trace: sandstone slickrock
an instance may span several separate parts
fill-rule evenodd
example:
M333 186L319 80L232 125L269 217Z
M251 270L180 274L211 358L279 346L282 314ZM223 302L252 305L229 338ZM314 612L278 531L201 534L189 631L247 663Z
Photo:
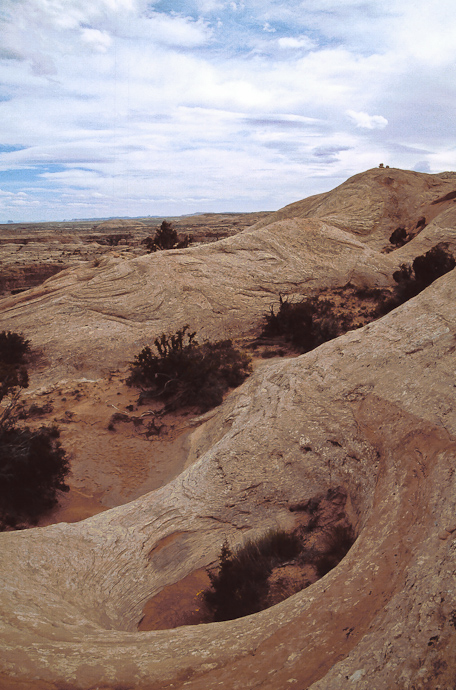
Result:
M397 169L373 169L354 176L332 191L313 196L289 205L257 223L254 227L259 228L277 220L284 220L294 218L320 218L328 223L354 234L359 239L373 248L380 250L384 247L392 231L402 225L408 232L416 230L423 218L427 224L449 206L454 207L454 199L451 195L456 186L456 172L446 172L432 175Z
M52 275L69 267L91 263L97 265L105 254L113 254L127 258L147 254L147 249L143 241L154 234L163 219L150 217L141 221L132 219L114 219L95 224L91 221L65 221L53 223L37 223L0 225L0 295L13 294L36 286ZM173 219L178 233L184 235L188 234L193 243L204 243L234 235L268 215L268 211L252 213L204 214Z
M244 335L256 330L272 303L278 303L279 293L307 293L322 286L342 285L348 282L385 285L391 282L391 274L399 264L394 257L373 252L349 234L319 221L297 221L278 222L262 230L243 233L210 245L149 255L129 260L121 259L102 260L100 266L71 269L64 271L37 288L0 302L2 321L9 330L26 330L34 345L43 349L52 362L54 375L62 378L67 372L84 371L89 375L124 364L145 344L158 334L179 328L188 323L202 337L215 338Z
M309 354L264 364L191 435L187 469L171 483L128 504L109 510L82 522L0 534L0 611L0 686L6 690L109 689L153 690L182 689L339 690L343 688L390 690L454 688L456 675L456 544L455 540L456 382L456 270L380 320L323 345ZM356 280L383 284L420 236L392 254L379 254L341 230L320 221L283 221L206 247L107 265L100 281L77 270L52 279L39 289L1 304L3 322L18 331L38 309L42 322L32 331L54 364L59 346L67 348L61 370L69 371L73 312L80 327L83 315L94 314L86 341L101 352L102 337L94 336L94 326L112 320L124 347L133 345L144 322L155 335L167 325L186 322L182 295L187 294L189 311L207 335L251 328L258 305L266 305L273 294ZM292 528L296 514L289 507L340 485L349 495L348 511L359 537L339 566L312 586L266 611L235 621L149 632L136 632L144 603L157 591L215 560L225 537L234 542L275 525ZM75 357L83 353L83 367L96 367L96 354L90 357L79 335L74 344ZM157 292L160 278L171 277L175 284L145 298L152 285L150 266L154 266ZM114 344L109 348L110 361L123 361ZM194 277L189 291L182 275ZM55 328L46 342L46 328Z

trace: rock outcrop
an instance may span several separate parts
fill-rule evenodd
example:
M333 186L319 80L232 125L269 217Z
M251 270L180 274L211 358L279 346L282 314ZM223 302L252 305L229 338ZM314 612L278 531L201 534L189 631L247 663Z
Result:
M0 686L6 690L80 690L253 689L339 690L343 688L390 690L453 688L456 675L456 593L453 582L456 563L455 435L456 270L451 271L413 299L381 319L319 347L311 353L264 364L195 430L189 441L187 469L167 486L79 523L0 534L1 572ZM451 209L446 210L402 249L382 255L337 226L321 220L280 221L212 245L64 273L49 280L41 287L0 303L3 323L40 343L58 375L71 373L70 357L81 358L81 371L96 369L106 350L109 363L123 363L127 348L137 347L147 330L152 335L190 321L207 335L247 333L273 296L286 292L306 293L334 283L389 284L392 270L435 237L454 243ZM347 509L359 537L341 564L314 585L264 612L233 621L150 632L136 631L145 601L164 587L215 561L225 537L233 543L277 525L291 530L296 516L291 507L339 486L349 495ZM41 320L32 327L32 313Z
M456 186L456 172L447 172L431 175L396 169L376 168L354 176L332 191L316 195L289 205L257 223L254 227L259 228L277 220L285 220L293 218L320 218L329 224L351 233L374 249L381 250L388 244L389 235L398 227L403 227L409 232L415 232L449 207L454 207L454 193Z
M201 337L212 338L246 335L259 328L264 313L279 300L279 294L308 294L324 286L343 285L347 283L385 285L392 282L391 273L400 265L394 256L382 255L372 251L349 234L320 221L294 220L276 223L261 230L247 231L213 244L168 252L161 252L129 260L118 258L102 260L98 267L88 266L64 271L33 290L3 300L0 304L3 324L11 330L25 330L36 347L42 348L53 365L53 375L59 377L79 371L91 375L126 363L145 344L158 334L179 328L188 323Z

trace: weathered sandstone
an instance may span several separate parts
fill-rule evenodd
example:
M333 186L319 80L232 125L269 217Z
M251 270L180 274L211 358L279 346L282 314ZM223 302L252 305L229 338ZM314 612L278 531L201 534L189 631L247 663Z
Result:
M0 534L1 587L0 688L7 690L93 690L242 689L383 690L454 689L456 674L456 541L455 435L456 310L454 306L455 270L388 315L299 357L265 363L193 432L189 439L187 469L169 484L138 499L78 523ZM22 330L42 348L54 368L50 376L99 370L101 357L111 366L122 364L147 336L189 322L209 337L248 333L279 292L306 294L318 288L348 282L383 285L391 283L391 271L438 240L455 243L451 207L401 249L386 255L376 251L332 223L311 219L283 221L249 231L213 245L68 271L47 281L43 286L0 303L2 321L9 329ZM266 611L235 621L149 632L136 632L145 601L166 586L215 561L225 536L233 543L275 525L292 528L295 516L289 507L340 485L349 495L348 510L359 537L338 567L312 586Z

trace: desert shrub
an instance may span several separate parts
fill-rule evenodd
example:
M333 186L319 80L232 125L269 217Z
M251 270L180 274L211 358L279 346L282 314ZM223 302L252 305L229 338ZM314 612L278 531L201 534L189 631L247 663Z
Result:
M17 427L13 424L8 424L0 428L0 529L23 527L26 524L36 524L40 516L54 507L58 503L57 493L70 490L63 480L70 469L66 454L59 441L59 430L55 427L42 427L37 430Z
M398 270L393 273L393 277L397 285L391 298L384 303L381 310L383 314L385 314L418 294L427 287L435 280L450 271L456 266L456 262L452 254L448 252L446 246L442 243L437 245L423 255L416 257L411 266L403 263Z
M416 257L413 263L413 268L416 282L420 285L421 289L428 286L435 280L453 269L456 264L454 257L441 245L437 245L423 255Z
M264 316L264 324L262 333L263 337L271 337L282 336L297 349L302 352L307 352L317 347L321 344L338 336L344 331L344 322L334 317L333 304L328 300L321 300L315 297L300 302L292 303L280 296L280 305L277 314L272 306L269 313Z
M21 401L19 390L28 386L28 375L24 359L29 349L29 342L18 334L4 331L0 335L0 402L6 399L7 403L2 406L0 414L0 531L10 528L22 527L29 523L35 524L40 516L57 504L57 492L69 490L63 480L69 470L68 458L59 441L59 431L55 426L45 427L35 430L18 425L18 421L37 414L38 407L27 409Z
M130 367L130 375L126 383L141 387L146 396L155 397L165 402L166 409L171 410L194 405L202 411L208 410L220 404L226 391L241 384L251 371L250 358L235 348L230 340L199 344L195 338L196 333L188 332L190 327L186 326L172 335L163 334L154 341L156 353L148 345L136 356Z
M30 348L30 341L25 339L21 334L9 331L2 331L0 334L0 362L5 365L17 366L23 364L25 361L25 356L28 352Z
M354 543L355 539L353 528L348 525L335 525L326 534L323 541L323 551L315 555L314 563L319 577L321 578L336 566L345 556Z
M407 230L403 227L399 227L390 235L389 242L396 247L402 247L407 241Z
M150 252L154 252L160 250L167 250L179 248L185 248L189 246L191 240L189 236L179 238L178 234L171 223L165 220L161 224L160 228L157 229L154 237L149 237L144 240L144 243Z
M379 301L384 298L385 292L383 288L371 287L366 286L360 287L355 289L355 294L357 298L364 299L370 299L375 301Z
M231 550L227 542L223 544L221 552L219 566L217 572L208 571L212 587L204 592L204 600L213 620L218 621L229 620L245 616L264 609L268 590L268 579L274 567L297 556L301 548L301 542L297 536L278 530L269 532L256 541L248 541L235 551Z
M26 356L30 349L30 341L26 340L22 335L14 332L6 331L0 332L0 401L11 392L20 388L26 388L28 385L28 373L26 367ZM2 417L5 413L4 411L0 417L0 425Z

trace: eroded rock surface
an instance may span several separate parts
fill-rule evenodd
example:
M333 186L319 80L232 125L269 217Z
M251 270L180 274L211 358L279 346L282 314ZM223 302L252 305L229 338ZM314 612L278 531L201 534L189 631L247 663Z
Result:
M18 293L36 286L52 275L73 266L98 265L103 256L112 255L125 259L146 254L145 239L154 235L163 219L150 217L142 220L128 219L113 219L97 223L90 221L68 221L44 223L12 224L0 225L0 296ZM172 220L180 236L188 235L193 243L203 243L234 235L270 214L266 212L238 214L206 214L180 217Z
M170 483L131 502L78 523L0 534L1 586L0 686L6 690L109 689L153 690L188 689L339 690L344 687L381 690L453 688L456 675L456 592L453 584L456 567L455 407L456 323L454 270L387 316L301 356L265 363L189 436L187 469ZM322 221L283 221L213 245L106 265L100 276L72 271L0 306L5 324L38 340L53 365L63 349L62 371L70 372L70 353L82 357L83 367L96 368L104 334L96 335L96 325L112 322L121 345L107 345L109 362L122 362L121 348L136 346L146 325L155 336L168 325L186 324L185 305L206 335L243 332L254 324L253 315L276 294L353 281L387 285L391 270L434 232L453 238L449 217L392 254L380 254L343 231ZM215 561L225 537L234 543L274 525L292 529L296 515L290 508L333 487L342 487L350 497L347 508L359 538L336 569L305 590L263 612L235 621L148 632L136 631L145 601L164 587ZM93 319L83 337L77 333L83 318ZM29 333L33 309L43 322Z
M374 249L380 250L386 246L392 231L399 227L404 227L406 231L414 234L449 207L454 208L456 181L456 172L446 172L432 175L397 169L375 168L350 178L334 190L313 196L286 206L267 218L259 221L254 227L259 228L277 220L284 220L292 218L319 218L330 224L351 233Z
M308 294L322 286L341 285L348 283L386 285L392 282L391 273L400 265L394 255L383 255L372 251L349 234L319 221L294 220L276 223L258 231L248 231L210 245L153 254L129 260L118 258L102 260L99 266L90 266L64 271L33 290L0 301L2 321L9 330L25 330L37 348L41 348L53 364L53 376L60 377L80 371L93 375L129 362L137 351L159 333L173 331L187 324L202 337L215 338L244 335L258 331L264 313L279 300L279 293Z

